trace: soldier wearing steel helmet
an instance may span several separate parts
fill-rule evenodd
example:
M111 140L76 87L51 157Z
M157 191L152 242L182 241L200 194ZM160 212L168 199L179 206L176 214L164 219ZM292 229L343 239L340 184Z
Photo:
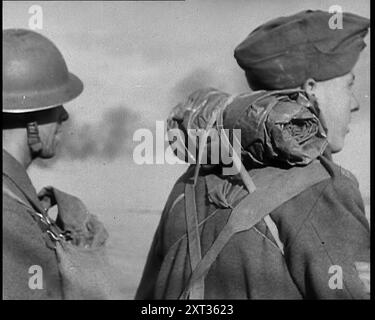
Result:
M243 181L223 176L220 168L197 171L190 168L176 183L167 201L151 247L136 298L143 299L369 299L370 286L369 266L370 258L370 234L357 181L353 175L333 162L330 154L342 150L352 113L358 110L359 106L352 92L354 77L352 70L365 46L364 39L369 29L369 20L354 14L343 13L343 29L331 29L329 22L331 16L328 12L307 10L289 16L276 18L256 28L235 50L235 58L245 72L249 85L255 92L228 99L226 95L210 89L194 93L172 113L171 122L185 129L184 123L203 122L215 107L209 104L221 104L221 116L214 120L226 129L241 129L241 155L248 173L255 182L256 190L242 193ZM293 123L284 120L291 118L297 123L305 123L295 111L307 107L304 118L319 119L317 126L293 127ZM312 155L307 164L299 161ZM323 180L315 180L321 172ZM294 188L301 183L305 188ZM192 112L195 118L186 118ZM259 218L267 214L268 220Z
M83 265L86 259L74 260L72 252L79 256L78 248L84 253L84 248L90 248L92 252L104 245L107 234L102 224L92 215L88 213L87 209L79 199L52 187L46 187L38 195L26 171L35 158L47 159L54 156L60 137L62 123L68 119L68 114L63 105L75 98L83 91L82 81L69 71L62 55L52 42L36 32L20 29L3 30L3 293L5 299L51 299L74 298L81 299L95 297L95 292L87 296L86 287L99 289L99 285L93 287L92 278L83 279L95 273L95 268L99 266L92 261L86 262L86 267L76 268L74 263ZM54 205L58 205L58 215L55 222L48 217L48 209ZM77 278L72 278L74 270ZM96 296L104 297L101 293Z

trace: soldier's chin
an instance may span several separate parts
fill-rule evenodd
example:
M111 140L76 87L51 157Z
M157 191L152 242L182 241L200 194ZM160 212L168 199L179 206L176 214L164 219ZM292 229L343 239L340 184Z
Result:
M342 151L342 150L344 146L344 139L339 139L339 141L330 142L329 145L331 152L332 153L337 153L341 151Z
M50 159L54 157L56 153L55 150L47 149L48 150L43 149L43 151L42 149L39 155L40 158L45 159Z

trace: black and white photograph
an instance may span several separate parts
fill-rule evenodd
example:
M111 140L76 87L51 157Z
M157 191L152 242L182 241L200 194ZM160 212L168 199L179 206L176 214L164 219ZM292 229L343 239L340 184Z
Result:
M136 310L140 320L146 314L154 319L175 318L179 315L224 315L240 320L232 300L370 300L370 0L173 0L167 1L3 1L3 115L2 300L136 300L143 305ZM158 307L155 300L186 300L183 311L168 303ZM204 301L195 307L186 301Z

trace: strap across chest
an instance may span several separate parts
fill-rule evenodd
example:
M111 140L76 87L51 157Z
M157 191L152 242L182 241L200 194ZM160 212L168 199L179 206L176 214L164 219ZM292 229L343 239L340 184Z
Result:
M254 192L247 195L232 211L227 223L223 228L216 239L203 257L200 257L200 240L199 231L196 224L197 217L187 217L188 227L188 242L189 254L191 261L192 273L187 285L181 295L179 299L202 299L204 294L204 279L211 266L227 243L236 233L248 230L271 213L275 209L288 200L296 196L308 188L330 177L330 175L324 167L317 161L308 166L301 168L296 167L288 170L276 169L275 168L270 171L266 171L254 178L254 182L258 187ZM196 210L193 210L192 205L195 204L194 197L194 189L192 192L187 184L185 191L186 202L191 204L186 207L186 215L197 215Z
M44 210L42 206L34 203L34 201L26 201L25 199L30 200L26 193L25 193L20 190L21 194L22 192L23 197L20 196L14 192L13 192L11 188L6 181L8 180L3 178L3 194L7 195L21 205L25 207L32 217L36 222L40 228L42 232L48 234L50 240L53 242L59 241L65 238L64 234L61 231L52 220L48 217L47 210ZM53 247L49 240L48 245Z

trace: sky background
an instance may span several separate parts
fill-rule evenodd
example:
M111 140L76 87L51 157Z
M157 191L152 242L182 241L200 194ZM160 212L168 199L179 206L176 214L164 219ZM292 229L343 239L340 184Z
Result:
M369 1L334 1L270 0L198 1L135 1L101 2L59 1L3 2L3 29L13 27L28 28L29 7L34 4L40 4L43 10L43 28L40 32L51 39L63 53L69 69L81 78L85 86L84 92L75 100L65 105L72 117L67 125L59 159L31 166L29 172L38 190L45 185L52 185L81 197L93 211L111 208L117 212L133 209L161 211L176 178L186 169L186 165L136 165L132 157L133 148L138 144L132 141L133 132L139 128L149 128L155 132L155 121L165 120L171 108L193 91L203 86L212 86L233 94L248 91L243 72L237 65L233 55L234 48L258 25L277 16L288 15L307 9L327 9L332 5L341 5L343 9L369 18ZM336 161L351 171L358 177L363 197L368 199L370 190L370 150L369 49L366 48L354 70L356 77L355 91L361 106L360 112L354 115L344 151L334 157ZM369 36L365 39L369 45Z

